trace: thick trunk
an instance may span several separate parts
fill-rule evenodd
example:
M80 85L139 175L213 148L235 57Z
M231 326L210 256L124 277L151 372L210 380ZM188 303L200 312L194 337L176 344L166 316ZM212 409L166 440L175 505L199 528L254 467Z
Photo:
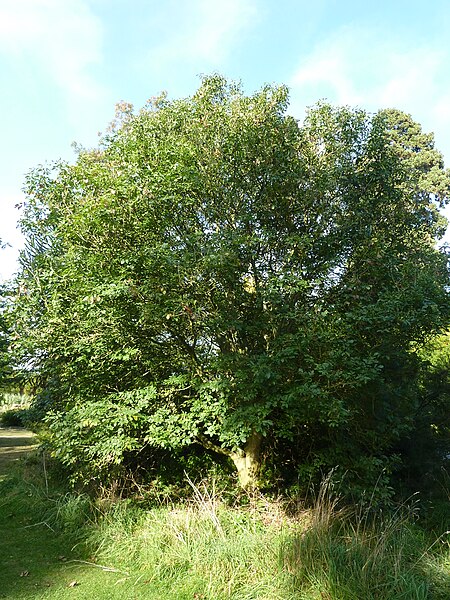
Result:
M231 458L237 470L239 485L245 489L253 489L258 487L258 477L260 466L260 452L262 439L262 435L253 431L244 446L244 448L237 451L233 451L218 446L202 434L198 434L197 441L208 449Z
M258 474L260 466L260 452L262 436L256 432L252 432L242 451L230 453L231 458L237 469L238 473L238 479L240 486L244 489L256 488L258 485Z

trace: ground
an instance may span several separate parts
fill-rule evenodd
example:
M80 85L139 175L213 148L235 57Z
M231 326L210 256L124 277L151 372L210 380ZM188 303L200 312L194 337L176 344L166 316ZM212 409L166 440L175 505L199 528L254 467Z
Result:
M8 475L12 466L27 454L31 450L35 448L35 437L33 433L22 428L14 427L0 427L0 480Z

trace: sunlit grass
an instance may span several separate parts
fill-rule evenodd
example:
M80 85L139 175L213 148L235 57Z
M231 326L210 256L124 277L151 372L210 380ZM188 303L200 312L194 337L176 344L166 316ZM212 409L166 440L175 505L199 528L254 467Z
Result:
M101 562L115 565L130 572L130 581L139 589L143 586L150 586L164 594L164 598L203 598L219 600L223 598L265 598L273 600L298 597L289 593L284 581L284 573L279 564L279 547L293 524L280 524L276 517L271 524L267 509L254 507L239 510L227 507L216 497L203 490L200 497L198 487L193 502L177 506L159 507L144 511L132 509L119 505L102 519L100 526L90 539Z
M50 468L45 485L42 456L23 462L20 478L11 477L0 483L0 546L3 568L0 574L0 590L7 598L61 600L72 598L172 600L439 600L450 598L448 538L444 535L432 537L414 523L410 512L403 507L394 513L374 515L367 511L345 508L326 483L312 508L287 513L283 502L256 495L248 497L246 506L229 506L211 482L192 483L191 499L147 505L104 496L95 500L84 494L69 493L55 481Z
M402 600L446 599L450 597L449 543L448 532L444 532L432 543L429 535L415 524L414 511L406 506L400 506L396 511L385 514L381 512L374 514L368 506L364 511L340 506L339 498L333 495L329 482L325 481L312 512L311 525L299 535L293 537L283 549L283 559L298 588L305 590L306 596L315 589L318 598L346 600Z

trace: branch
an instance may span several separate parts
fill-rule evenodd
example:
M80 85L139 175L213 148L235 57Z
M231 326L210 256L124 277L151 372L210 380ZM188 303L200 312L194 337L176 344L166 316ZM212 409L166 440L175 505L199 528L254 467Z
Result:
M207 449L226 456L233 459L233 455L239 454L243 456L243 451L239 449L237 452L232 451L217 445L204 436L203 434L199 433L197 436L197 440L203 447Z

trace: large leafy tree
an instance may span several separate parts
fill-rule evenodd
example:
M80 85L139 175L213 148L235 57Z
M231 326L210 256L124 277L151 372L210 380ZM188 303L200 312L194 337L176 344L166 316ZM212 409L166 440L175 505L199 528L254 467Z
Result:
M400 154L391 112L369 117L363 111L320 105L310 110L302 126L286 113L289 98L285 88L266 87L250 97L218 76L206 77L193 97L171 102L164 96L154 99L138 115L125 105L97 150L80 152L76 164L32 171L28 179L28 201L22 224L29 243L22 259L16 322L21 333L16 348L40 374L44 388L39 400L48 413L55 450L65 462L105 471L146 447L180 448L193 445L227 456L235 463L241 485L254 485L263 452L270 459L280 446L289 447L308 473L338 463L369 481L392 463L391 450L410 425L417 394L418 355L410 350L442 327L448 320L447 258L433 247L442 227L434 204L447 200L448 184L442 163L432 165L433 182L441 178L445 185L428 190L421 173Z

